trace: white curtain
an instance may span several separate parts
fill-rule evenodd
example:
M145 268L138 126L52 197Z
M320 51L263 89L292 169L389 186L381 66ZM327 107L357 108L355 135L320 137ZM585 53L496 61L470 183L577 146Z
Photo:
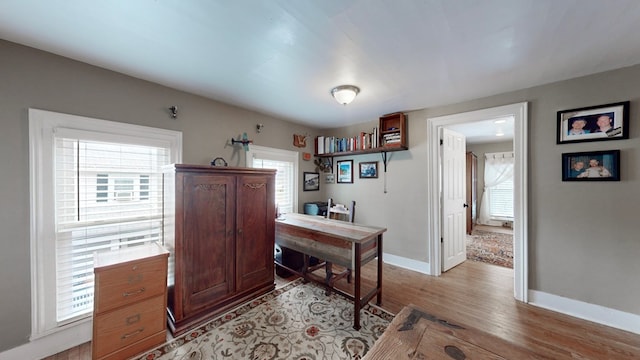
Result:
M514 163L513 152L507 152L503 153L485 153L484 176L484 190L480 204L480 208L478 216L478 224L490 224L490 211L489 194L488 190L504 182L513 178L514 170Z

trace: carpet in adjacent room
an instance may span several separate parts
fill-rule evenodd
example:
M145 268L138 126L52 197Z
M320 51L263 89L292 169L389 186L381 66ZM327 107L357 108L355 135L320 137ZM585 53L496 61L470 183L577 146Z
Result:
M513 268L513 235L508 233L496 232L474 229L471 235L466 235L466 243L467 259L506 267Z

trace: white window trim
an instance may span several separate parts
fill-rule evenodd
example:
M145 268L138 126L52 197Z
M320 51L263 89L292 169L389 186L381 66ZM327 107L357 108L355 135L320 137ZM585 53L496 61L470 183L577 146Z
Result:
M270 160L281 161L289 161L294 163L293 180L293 212L298 213L298 185L299 173L299 153L295 151L286 150L255 145L251 145L249 150L247 150L245 160L247 167L253 167L253 157Z
M137 143L151 143L171 148L170 161L174 163L182 162L182 132L175 131L90 118L35 109L29 109L30 163L30 224L32 311L32 331L30 341L65 331L70 342L63 344L67 347L72 343L79 344L91 338L90 318L58 327L55 318L55 301L49 300L55 297L55 272L49 269L55 269L55 257L46 255L54 252L55 244L51 239L52 233L46 229L53 229L55 211L54 206L55 194L53 184L54 145L53 136L57 131L72 132L93 132L99 140L135 138ZM89 330L77 331L81 328ZM80 332L83 336L78 337Z

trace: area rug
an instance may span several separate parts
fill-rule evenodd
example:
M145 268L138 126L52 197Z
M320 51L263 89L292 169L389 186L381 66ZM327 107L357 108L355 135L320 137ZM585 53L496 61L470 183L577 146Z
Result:
M334 293L327 297L323 288L311 283L304 283L300 278L292 282L217 318L206 324L183 335L160 347L137 358L139 360L161 359L159 360L178 359L182 360L219 359L231 360L240 359L262 360L273 359L315 360L326 359L361 359L384 331L394 316L375 305L367 304L361 312L361 329L357 331L353 329L353 303L341 296Z
M491 232L473 229L472 235L467 235L466 241L467 259L506 267L513 268L513 236L510 234Z

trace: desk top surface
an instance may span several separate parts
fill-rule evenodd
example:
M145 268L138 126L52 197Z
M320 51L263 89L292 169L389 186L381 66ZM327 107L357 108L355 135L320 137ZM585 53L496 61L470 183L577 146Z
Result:
M282 216L282 218L276 220L276 232L283 231L287 228L300 228L310 230L322 234L335 237L354 242L364 242L385 232L388 229L344 221L329 219L319 216L290 213Z

